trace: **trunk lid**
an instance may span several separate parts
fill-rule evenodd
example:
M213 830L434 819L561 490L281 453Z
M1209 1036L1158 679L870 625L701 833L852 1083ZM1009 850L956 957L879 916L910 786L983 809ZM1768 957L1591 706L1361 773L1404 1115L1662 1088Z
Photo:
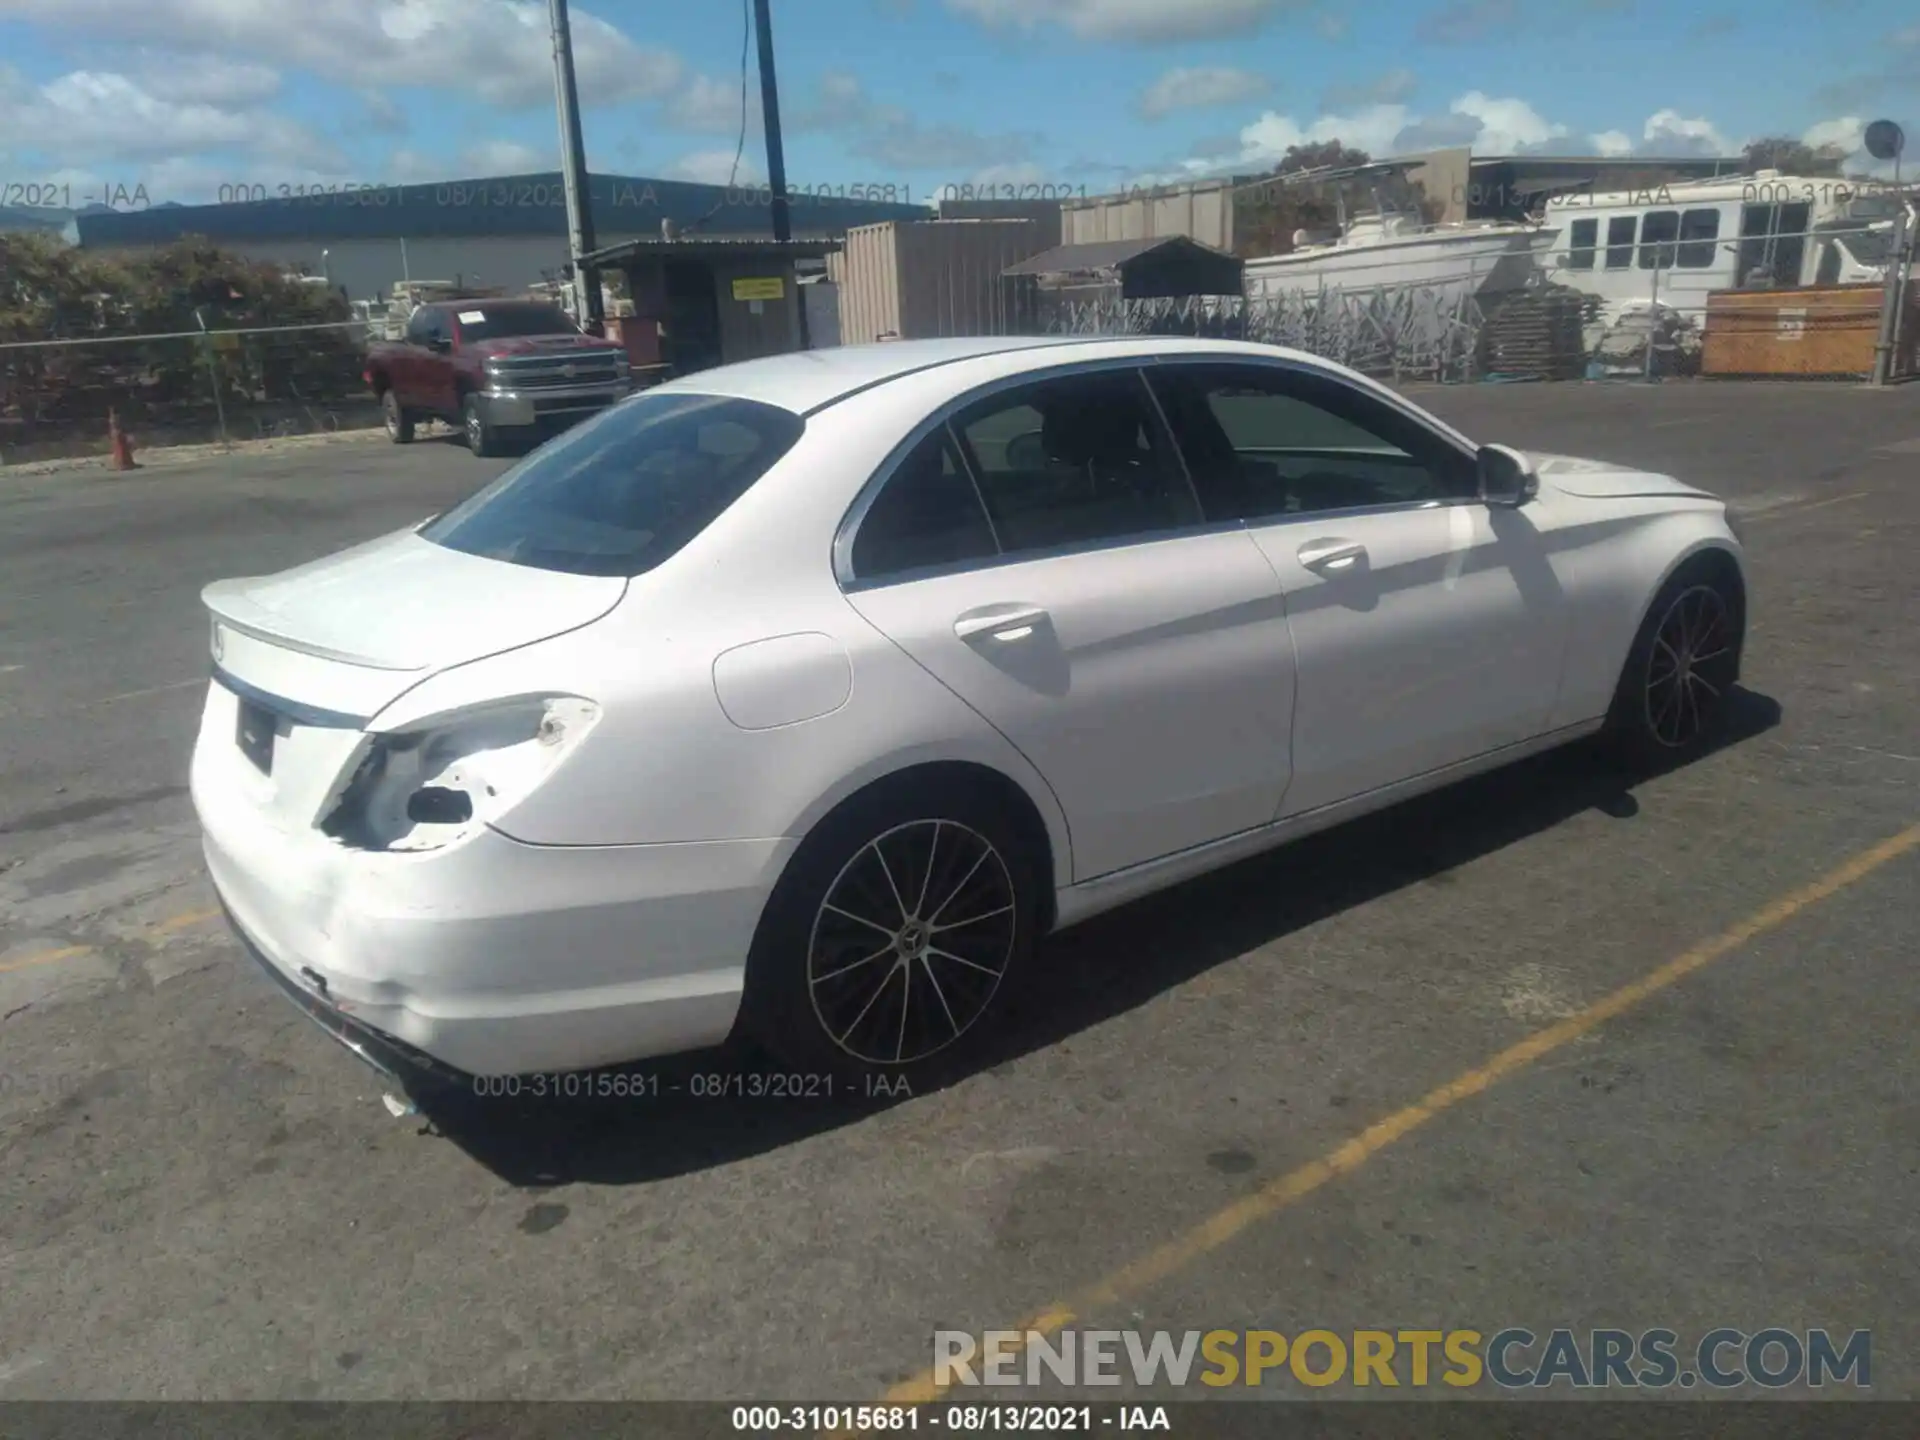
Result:
M210 687L194 759L195 793L239 805L278 830L296 833L318 824L351 772L368 722L399 696L436 672L579 628L608 614L627 591L623 578L571 575L477 557L433 544L409 529L278 574L216 582L202 592L211 618L215 682Z
M203 590L203 602L212 615L214 664L241 686L340 721L366 720L432 673L582 627L608 614L626 593L623 578L566 574L468 555L427 541L409 529L277 574L215 582Z

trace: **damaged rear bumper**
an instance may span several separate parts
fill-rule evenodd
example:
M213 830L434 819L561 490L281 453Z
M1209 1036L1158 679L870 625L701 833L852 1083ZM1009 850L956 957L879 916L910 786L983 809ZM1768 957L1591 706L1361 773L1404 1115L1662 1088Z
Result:
M324 978L314 973L305 986L272 962L222 900L221 909L238 944L285 998L321 1031L383 1077L413 1094L422 1086L439 1089L476 1085L476 1077L355 1019L326 997Z

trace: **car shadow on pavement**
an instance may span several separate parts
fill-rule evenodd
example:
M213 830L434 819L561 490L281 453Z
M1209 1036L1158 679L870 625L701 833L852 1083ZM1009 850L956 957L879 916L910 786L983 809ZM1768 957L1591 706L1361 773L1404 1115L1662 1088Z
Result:
M920 1095L1019 1059L1148 1002L1220 964L1377 897L1436 877L1592 809L1625 821L1639 812L1631 790L1657 772L1627 772L1589 745L1575 745L1531 759L1335 828L1124 907L1045 942L991 1041L972 1050L964 1067L914 1087ZM788 1073L741 1043L578 1077L517 1082L518 1095L483 1095L457 1089L419 1097L428 1126L511 1184L527 1187L641 1183L723 1165L861 1120L914 1097L906 1090L871 1093ZM1728 727L1708 755L1752 739L1779 724L1780 705L1741 687L1729 696Z

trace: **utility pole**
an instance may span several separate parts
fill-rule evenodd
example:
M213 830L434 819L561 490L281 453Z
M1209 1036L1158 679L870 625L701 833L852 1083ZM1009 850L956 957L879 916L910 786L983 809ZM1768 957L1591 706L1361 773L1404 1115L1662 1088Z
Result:
M774 239L782 244L791 240L790 216L786 190L784 161L768 0L754 0L754 7L771 198L771 219ZM794 301L801 350L809 349L810 345L804 296L800 292L796 277Z
M577 316L588 333L604 334L604 309L598 270L582 264L582 258L595 248L590 206L589 181L586 165L571 42L567 0L549 0L560 132L563 175Z

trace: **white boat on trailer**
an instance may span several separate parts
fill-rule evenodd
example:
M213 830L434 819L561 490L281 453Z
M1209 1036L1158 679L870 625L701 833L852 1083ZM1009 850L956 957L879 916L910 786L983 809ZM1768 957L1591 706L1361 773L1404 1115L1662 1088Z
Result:
M1409 200L1383 194L1382 182L1401 177L1419 162L1378 162L1369 165L1301 172L1260 182L1263 186L1329 186L1338 209L1338 227L1331 232L1295 231L1293 250L1245 261L1246 297L1253 302L1319 295L1362 296L1370 292L1408 289L1425 291L1444 308L1470 296L1476 299L1527 287L1538 273L1537 257L1553 242L1556 233L1547 225L1509 221L1427 222ZM1365 204L1354 206L1351 193L1358 186L1369 192Z

